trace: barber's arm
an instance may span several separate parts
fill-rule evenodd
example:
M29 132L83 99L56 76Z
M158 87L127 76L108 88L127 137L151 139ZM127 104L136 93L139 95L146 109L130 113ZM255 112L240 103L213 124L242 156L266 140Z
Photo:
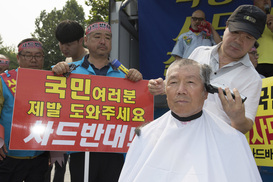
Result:
M164 80L161 78L157 78L159 79L153 79L149 80L148 86L149 92L153 95L164 95L165 93L165 87Z
M222 39L218 33L213 27L211 24L211 30L213 37L214 40L217 45L219 43L223 40Z
M245 134L246 133L251 129L253 125L253 121L245 116L245 107L243 102L242 104L242 100L240 95L237 89L233 89L233 92L235 96L235 99L232 98L229 88L226 88L225 91L227 95L228 96L225 96L221 88L218 88L219 96L220 99L224 110L226 114L227 114L231 121L231 126Z

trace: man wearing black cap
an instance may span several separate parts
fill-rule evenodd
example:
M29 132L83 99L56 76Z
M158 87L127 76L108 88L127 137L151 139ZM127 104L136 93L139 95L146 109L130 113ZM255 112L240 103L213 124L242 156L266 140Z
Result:
M81 25L77 22L72 20L63 20L65 21L60 22L57 27L55 31L55 34L56 38L59 42L59 46L61 51L66 58L65 62L72 62L81 60L83 57L89 53L88 49L84 48L83 46L84 34L84 30Z
M211 84L219 87L226 88L226 92L230 92L228 88L232 89L235 94L235 101L229 93L227 97L220 97L216 94L209 94L208 98L205 102L204 108L211 111L216 114L222 119L236 129L244 133L248 132L252 127L254 122L259 101L262 82L257 72L253 66L249 58L248 52L254 44L256 40L260 37L264 30L266 19L266 15L262 10L255 6L251 5L241 5L236 9L228 19L226 28L223 37L223 41L214 47L202 46L195 49L189 57L189 58L197 61L200 63L210 65L213 71L210 78ZM160 78L155 80L150 80L148 86L151 93L155 95L165 93L163 80ZM239 93L239 92L248 98L243 105Z

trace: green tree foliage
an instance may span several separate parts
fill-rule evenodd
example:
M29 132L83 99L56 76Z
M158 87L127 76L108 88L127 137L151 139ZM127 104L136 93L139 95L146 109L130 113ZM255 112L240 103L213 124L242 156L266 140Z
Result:
M56 10L56 8L49 13L46 13L46 11L42 11L39 17L35 21L35 30L32 35L40 40L43 44L45 51L45 64L44 68L50 70L52 65L54 65L58 62L62 61L66 58L62 56L58 46L58 42L55 37L55 31L57 24L63 20L69 19L78 21L84 28L91 23L95 21L102 21L109 22L109 0L85 0L85 4L90 7L88 18L85 20L84 16L84 12L82 6L78 4L76 0L68 0L62 10Z
M108 22L109 18L109 0L88 0L90 1L86 1L86 4L91 7L88 17L87 24L91 24L92 22L99 21L103 21Z
M86 5L91 7L89 12L88 19L86 21L87 25L91 24L92 22L101 21L109 22L109 0L86 0L85 3ZM114 0L117 1L126 1L124 0Z
M50 13L46 13L46 11L45 10L41 12L39 17L35 19L35 30L33 34L32 35L40 40L43 44L43 45L45 52L45 60L44 69L50 70L52 65L54 65L60 61L64 61L65 57L63 57L59 48L57 39L55 37L55 30L58 23L62 21L67 19L74 20L78 21L83 27L85 27L85 23L84 12L82 6L78 4L76 0L68 0L62 10L56 10L56 8L53 9Z
M109 0L86 0L85 4L90 7L88 18L85 21L85 15L82 6L78 4L76 0L68 0L65 5L61 10L54 9L48 13L44 10L40 13L40 15L35 21L35 30L32 36L40 40L43 44L45 52L45 62L44 69L50 70L52 65L54 65L60 61L63 61L65 58L61 53L59 49L58 42L55 37L55 30L58 23L62 21L67 19L74 20L78 21L84 28L91 23L95 21L104 21L109 22ZM16 56L15 47L4 47L3 44L2 38L0 35L0 54L4 54L4 55L8 56L11 62L10 65L10 69L14 69L18 67L17 59Z

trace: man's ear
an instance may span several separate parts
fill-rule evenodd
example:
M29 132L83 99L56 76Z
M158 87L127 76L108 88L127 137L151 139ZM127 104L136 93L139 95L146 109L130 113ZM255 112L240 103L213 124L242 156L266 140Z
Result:
M81 37L79 40L80 44L84 45L84 37Z
M203 95L204 99L205 100L206 100L208 96L208 92L206 91L204 91L204 97Z
M203 93L203 97L205 101L206 100L208 96L208 91L209 87L208 89L208 84L204 83L204 88L205 88Z
M210 92L210 88L211 89L209 84L205 83L204 84L205 90L208 92Z

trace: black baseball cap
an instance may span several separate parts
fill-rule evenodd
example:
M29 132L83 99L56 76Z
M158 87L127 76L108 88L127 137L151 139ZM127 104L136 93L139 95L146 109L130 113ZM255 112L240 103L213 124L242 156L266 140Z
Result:
M228 25L229 29L230 32L239 31L245 32L250 34L251 35L256 39L260 38L264 30L267 16L266 15L261 9L256 6L252 5L241 5L231 14L227 21L228 21Z

